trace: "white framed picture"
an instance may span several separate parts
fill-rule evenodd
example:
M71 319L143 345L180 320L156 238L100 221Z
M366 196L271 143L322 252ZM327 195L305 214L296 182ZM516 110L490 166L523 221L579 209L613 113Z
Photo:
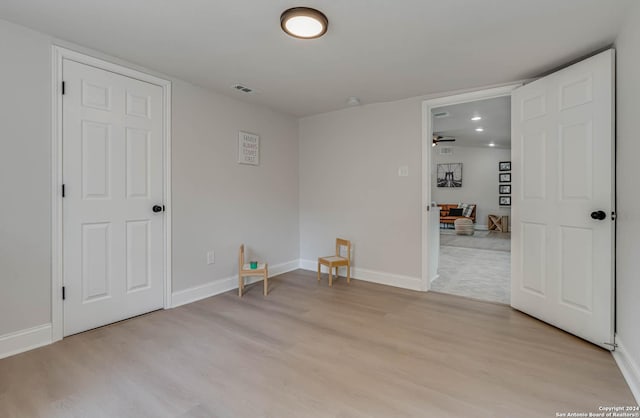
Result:
M242 164L255 165L259 165L260 153L259 140L259 136L254 134L249 133L240 131L239 133L238 146L238 163Z

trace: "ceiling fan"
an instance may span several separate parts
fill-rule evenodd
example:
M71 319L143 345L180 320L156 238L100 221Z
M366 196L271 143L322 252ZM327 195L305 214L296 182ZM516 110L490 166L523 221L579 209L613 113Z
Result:
M435 134L434 133L432 141L432 146L434 146L435 147L438 143L443 142L455 142L456 140L455 138L448 136L443 136Z

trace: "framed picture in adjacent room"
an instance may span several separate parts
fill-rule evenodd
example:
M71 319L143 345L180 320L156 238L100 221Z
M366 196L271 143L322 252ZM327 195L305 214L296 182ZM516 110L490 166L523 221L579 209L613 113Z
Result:
M511 194L511 186L510 184L507 184L503 185L499 185L499 194Z
M442 187L453 188L462 187L462 163L447 163L443 164L438 164L437 167L436 180L437 178L437 187Z
M511 173L500 173L499 176L499 182L502 183L510 183L511 181Z
M502 161L504 162L499 162L499 171L511 171L511 162L509 161Z
M511 206L511 196L499 196L499 205L502 206Z

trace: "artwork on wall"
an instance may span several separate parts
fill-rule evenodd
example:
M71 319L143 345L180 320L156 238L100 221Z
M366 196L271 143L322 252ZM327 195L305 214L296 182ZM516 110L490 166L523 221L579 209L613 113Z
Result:
M511 206L511 196L499 196L499 205L502 206Z
M511 161L502 161L498 163L499 167L499 183L511 183ZM499 206L511 206L511 184L499 184Z
M437 178L437 187L451 187L455 188L458 187L462 187L462 163L445 163L443 164L438 164L437 167L436 180Z
M242 164L255 165L259 165L259 156L260 158L259 149L259 136L257 135L240 131L239 133L238 146L238 163Z
M511 181L511 173L500 173L499 176L499 182L502 183L510 183Z

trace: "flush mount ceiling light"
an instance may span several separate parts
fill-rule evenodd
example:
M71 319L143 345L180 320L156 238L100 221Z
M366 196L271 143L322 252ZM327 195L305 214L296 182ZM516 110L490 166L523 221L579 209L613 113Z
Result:
M471 118L471 121L478 121L482 119L482 117L480 116L475 116Z
M326 33L328 25L328 20L324 14L318 10L306 7L294 7L283 12L280 19L283 31L291 36L302 39L311 39L318 38Z
M492 142L487 145L490 147L495 147L496 145L496 144Z
M485 130L481 127L479 127L474 130L478 132L482 132Z

